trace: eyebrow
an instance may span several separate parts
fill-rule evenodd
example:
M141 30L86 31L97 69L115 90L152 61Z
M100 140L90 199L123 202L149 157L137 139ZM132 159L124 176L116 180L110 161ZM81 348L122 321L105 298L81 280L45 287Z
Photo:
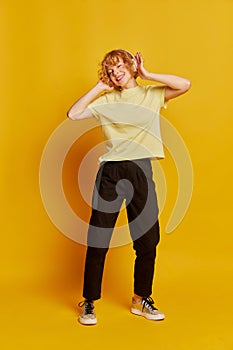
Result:
M123 64L125 62L117 62L117 63L111 66L112 67L118 66L119 64ZM107 68L107 70L112 70L112 68Z

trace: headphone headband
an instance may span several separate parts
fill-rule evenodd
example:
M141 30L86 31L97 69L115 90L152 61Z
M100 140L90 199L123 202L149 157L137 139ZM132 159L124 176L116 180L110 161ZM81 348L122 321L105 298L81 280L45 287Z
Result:
M129 51L124 49L120 49L123 51L124 51L129 54L132 58L133 60L135 58L133 54Z

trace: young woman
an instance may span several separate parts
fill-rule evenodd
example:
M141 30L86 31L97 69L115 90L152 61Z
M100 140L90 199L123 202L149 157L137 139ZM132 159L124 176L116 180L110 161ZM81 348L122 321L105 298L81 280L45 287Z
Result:
M105 258L109 245L111 237L123 200L125 200L130 231L136 256L134 270L134 295L132 299L131 312L151 320L159 320L164 319L164 314L154 307L154 302L151 296L157 245L159 241L159 229L157 200L151 165L151 159L164 157L159 127L159 117L160 109L165 106L166 102L188 91L191 85L189 79L167 74L157 74L149 72L144 67L142 56L139 52L135 56L126 50L118 49L106 54L101 64L100 79L97 84L79 99L68 111L68 117L73 120L95 117L100 120L107 142L107 152L100 159L100 166L98 171L93 195L92 210L88 233L88 244L85 267L83 295L84 301L78 304L83 308L78 320L85 325L96 324L97 320L94 310L94 301L101 298L101 287ZM162 83L158 85L139 86L136 80L138 76L142 79Z

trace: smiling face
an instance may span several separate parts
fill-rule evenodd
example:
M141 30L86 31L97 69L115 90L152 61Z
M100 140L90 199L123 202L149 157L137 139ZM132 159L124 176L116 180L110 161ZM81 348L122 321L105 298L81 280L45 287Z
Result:
M137 71L135 68L135 63L133 59L131 59L135 57L127 51L121 49L117 49L107 53L101 63L101 69L99 72L99 76L102 81L110 86L114 86L116 90L120 90L129 88L137 86L136 77L137 79Z
M118 57L118 62L115 63L117 64L107 66L107 73L111 81L114 85L115 86L119 87L122 89L126 89L131 87L135 87L137 84L133 74L132 74L130 70L121 57Z

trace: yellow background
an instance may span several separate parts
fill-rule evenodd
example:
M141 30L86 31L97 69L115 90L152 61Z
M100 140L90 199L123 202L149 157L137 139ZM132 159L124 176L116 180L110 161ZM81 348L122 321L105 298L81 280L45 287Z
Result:
M2 0L0 4L1 70L1 227L1 349L65 349L120 348L173 350L177 349L224 350L233 348L232 329L232 144L232 36L233 0L149 1L120 0L116 1L65 0ZM96 82L98 64L105 52L118 47L124 48L133 52L140 51L145 58L145 66L154 72L169 73L185 76L192 81L192 89L185 95L169 103L169 108L164 113L183 137L192 158L195 179L192 201L187 214L177 229L170 235L163 233L177 193L177 175L170 155L162 162L168 185L168 195L165 208L161 216L162 238L159 249L153 297L167 318L164 322L154 323L132 315L128 312L132 291L133 253L131 245L111 249L108 255L103 285L103 298L96 305L99 321L97 327L87 328L77 324L75 302L80 301L85 247L72 241L59 232L48 218L41 200L39 188L39 164L44 147L51 134L66 117L66 111L76 99Z

